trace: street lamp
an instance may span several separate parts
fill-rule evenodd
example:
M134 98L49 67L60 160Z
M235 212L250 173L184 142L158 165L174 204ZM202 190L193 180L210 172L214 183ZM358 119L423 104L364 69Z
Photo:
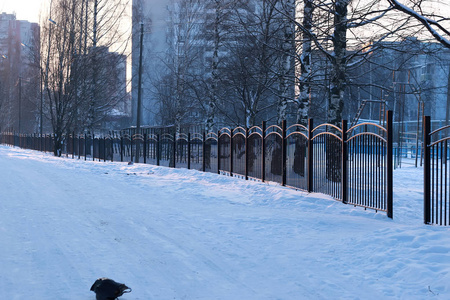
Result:
M136 129L136 134L140 134L141 121L141 117L142 95L141 89L142 83L142 69L143 47L144 23L141 23L140 30L140 49L138 79L138 99L137 108ZM136 139L136 143L135 162L139 164L139 159L140 143L139 139Z

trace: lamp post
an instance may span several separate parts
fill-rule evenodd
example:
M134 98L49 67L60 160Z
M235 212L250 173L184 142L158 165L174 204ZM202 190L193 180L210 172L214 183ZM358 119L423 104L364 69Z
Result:
M22 111L21 105L22 107L22 77L19 77L18 81L19 89L19 108L18 129L19 135L21 132L21 125L22 117L21 119Z
M136 128L136 134L140 134L141 120L141 116L142 94L141 90L142 82L142 69L143 47L144 24L142 23L141 23L140 30L140 49L138 77L138 98L137 107ZM136 143L135 162L139 164L140 139L136 139Z

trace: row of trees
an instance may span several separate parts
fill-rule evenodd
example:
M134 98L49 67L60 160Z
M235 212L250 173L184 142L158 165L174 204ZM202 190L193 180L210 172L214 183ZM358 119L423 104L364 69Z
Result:
M102 120L112 112L114 108L126 99L126 78L119 73L123 70L119 66L124 66L126 59L125 53L128 37L121 27L126 17L127 2L117 0L51 0L49 14L43 19L48 20L41 24L41 43L40 47L41 63L40 67L43 91L43 114L50 122L55 137L55 155L60 152L63 134L75 131L92 130L97 129ZM115 53L108 52L111 48Z
M353 83L352 70L371 60L372 54L383 48L386 41L400 41L411 36L418 36L423 39L433 38L450 49L449 32L445 27L447 19L440 17L426 6L430 1L409 0L406 5L394 0L372 0L362 1L340 0L265 0L255 1L233 0L177 0L171 7L171 26L167 28L167 50L157 58L163 62L163 71L157 70L157 76L149 74L151 70L145 70L144 78L153 86L151 97L158 99L158 125L204 122L208 131L219 125L253 125L265 120L278 124L284 119L305 124L309 116L336 124L342 119L346 93ZM42 112L49 121L56 136L55 155L60 151L63 133L98 129L100 122L126 99L126 86L120 92L110 87L118 85L112 81L126 82L125 78L119 78L117 65L125 63L126 55L111 55L109 49L116 53L125 54L130 37L124 28L128 28L127 1L115 0L51 0L49 12L41 26L40 53L40 65L43 95ZM135 6L134 17L143 18L139 11ZM140 20L149 25L151 33L151 20Z
M148 76L156 92L152 96L158 99L160 109L158 122L165 125L204 121L208 130L217 125L259 124L263 119L278 123L285 119L305 124L308 117L314 117L337 125L344 116L346 99L351 86L362 84L354 76L362 76L354 71L371 60L374 54L387 48L387 42L399 42L414 36L425 41L435 40L450 49L448 25L450 20L437 14L446 3L418 0L401 1L395 0L372 0L362 1L340 0L269 0L253 1L231 0L221 1L179 0L171 13L173 33L169 35L168 50L161 58L166 68L158 77ZM393 66L380 65L375 67L396 70ZM355 111L346 110L347 116L353 116ZM364 85L380 86L375 82L368 82ZM416 51L402 48L397 51Z

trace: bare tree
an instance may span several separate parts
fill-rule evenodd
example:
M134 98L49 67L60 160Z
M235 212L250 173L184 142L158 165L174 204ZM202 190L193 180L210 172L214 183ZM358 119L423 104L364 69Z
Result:
M432 36L435 39L445 47L450 49L450 30L444 26L450 26L449 20L449 16L444 17L437 14L433 12L427 12L426 13L427 9L423 7L428 3L424 1L410 1L413 5L412 9L406 5L401 3L397 0L386 0L391 4L392 8L401 12L411 17L422 24L425 28Z
M46 96L46 111L55 135L55 155L60 155L63 142L63 134L70 132L76 124L78 129L87 128L91 129L113 109L119 101L123 101L125 94L110 88L112 81L117 79L113 66L124 62L126 56L118 55L118 60L112 59L107 49L111 47L124 51L127 40L124 34L119 29L120 20L124 15L124 7L118 2L97 0L93 2L72 0L56 0L51 3L49 19L51 22L43 23L42 30L41 49L41 66L43 77L44 92ZM124 84L115 84L120 86L120 90L126 91Z

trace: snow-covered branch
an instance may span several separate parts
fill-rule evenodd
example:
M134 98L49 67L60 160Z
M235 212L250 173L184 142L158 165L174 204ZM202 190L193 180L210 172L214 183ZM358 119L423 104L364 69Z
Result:
M366 19L359 22L352 22L347 25L348 28L354 28L361 27L366 25L371 24L378 20L382 18L386 15L386 13L392 9L392 6L390 6L390 7L383 11L379 12L380 14L376 16L369 19ZM372 13L373 15L373 12Z
M387 0L393 7L393 8L402 12L414 18L424 25L436 40L446 47L450 49L450 39L446 38L436 30L433 26L437 27L437 29L441 30L444 34L450 36L450 31L445 28L437 21L423 15L417 12L396 0Z

